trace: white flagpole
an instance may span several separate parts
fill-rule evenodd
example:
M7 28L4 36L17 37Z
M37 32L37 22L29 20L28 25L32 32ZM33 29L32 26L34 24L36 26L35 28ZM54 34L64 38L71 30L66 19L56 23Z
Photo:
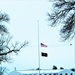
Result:
M39 71L39 75L40 75L40 47L39 36L39 20L37 21L38 31L38 63Z
M74 39L74 64L75 66L75 37ZM75 68L75 67L74 67L74 68Z

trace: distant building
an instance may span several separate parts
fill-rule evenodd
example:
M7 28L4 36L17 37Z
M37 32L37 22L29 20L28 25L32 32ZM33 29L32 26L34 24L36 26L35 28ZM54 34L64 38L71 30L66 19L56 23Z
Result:
M74 73L73 71L66 69L62 70L40 70L40 75L75 75L75 71ZM35 70L25 71L20 71L14 70L16 71L13 71L7 74L8 75L39 75L39 70Z

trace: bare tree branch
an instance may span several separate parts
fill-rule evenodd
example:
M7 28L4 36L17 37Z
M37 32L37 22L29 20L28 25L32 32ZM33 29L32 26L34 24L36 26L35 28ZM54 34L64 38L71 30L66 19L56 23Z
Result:
M5 67L1 67L0 65L0 75L5 75L6 72L7 74L8 69Z
M75 35L75 1L71 1L61 0L57 0L59 1L54 1L53 5L54 7L53 6L54 11L52 13L48 13L49 19L48 17L48 21L52 22L50 24L50 26L54 26L53 27L58 25L62 25L63 24L64 25L60 31L60 34L63 41L67 40L71 40Z
M10 36L10 35L7 28L6 29L5 22L7 22L8 23L10 19L8 15L8 14L0 12L0 63L3 62L10 62L8 61L12 58L7 56L9 56L9 55L13 53L18 54L18 53L22 48L28 44L28 42L26 41L22 44L21 45L17 42L16 42L13 44L11 44L12 40L11 42L12 38L12 36ZM5 34L6 32L6 36ZM4 23L3 24L3 22L4 22Z
M14 45L12 50L9 48L11 47L5 46L9 51L2 53L0 53L0 56L10 54L8 53L12 53L12 52L17 54L22 48L28 44L28 42L24 42L24 44L22 44L18 49L17 46L18 44L16 42L15 47ZM17 49L16 50L16 48L17 48Z

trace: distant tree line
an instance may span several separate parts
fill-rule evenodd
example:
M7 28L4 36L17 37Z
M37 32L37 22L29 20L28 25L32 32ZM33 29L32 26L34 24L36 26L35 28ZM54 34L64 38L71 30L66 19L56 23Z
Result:
M57 68L57 66L53 65L52 70L59 70L57 69L63 70L64 68L63 67ZM71 68L70 70L75 72L75 68ZM43 70L38 68L37 68L36 70Z
M57 66L53 65L52 70L57 70L58 69ZM37 68L35 69L37 70L41 70L43 69ZM65 69L62 67L60 67L60 69Z
M56 70L58 69L57 66L53 65L53 68L51 69ZM60 67L60 69L65 69L62 67Z

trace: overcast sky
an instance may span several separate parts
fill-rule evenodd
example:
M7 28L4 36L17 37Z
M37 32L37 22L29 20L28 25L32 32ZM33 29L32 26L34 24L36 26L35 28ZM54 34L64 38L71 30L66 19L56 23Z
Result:
M40 53L41 55L41 52L46 52L48 53L48 57L43 57L40 55L40 68L43 69L51 69L53 65L56 65L58 68L62 66L62 67L66 68L70 68L74 67L75 63L74 62L74 43L73 39L71 42L61 42L59 33L60 27L53 28L49 26L49 24L47 20L47 12L52 8L51 6L51 2L49 2L45 0L29 0L31 1L27 0L3 0L1 1L0 2L0 10L7 13L10 17L10 22L7 26L11 34L12 36L13 34L13 39L17 41L22 42L26 40L30 42L29 43L27 47L23 48L20 52L18 56L13 55L13 58L12 63L2 63L3 67L5 65L8 69L13 70L14 70L14 66L15 67L19 70L34 69L38 68L38 30L37 26L39 25L39 43L41 43L41 42L47 45L49 47L45 48L41 48L40 46ZM70 43L72 43L72 46L70 46ZM37 22L39 19L39 23Z

